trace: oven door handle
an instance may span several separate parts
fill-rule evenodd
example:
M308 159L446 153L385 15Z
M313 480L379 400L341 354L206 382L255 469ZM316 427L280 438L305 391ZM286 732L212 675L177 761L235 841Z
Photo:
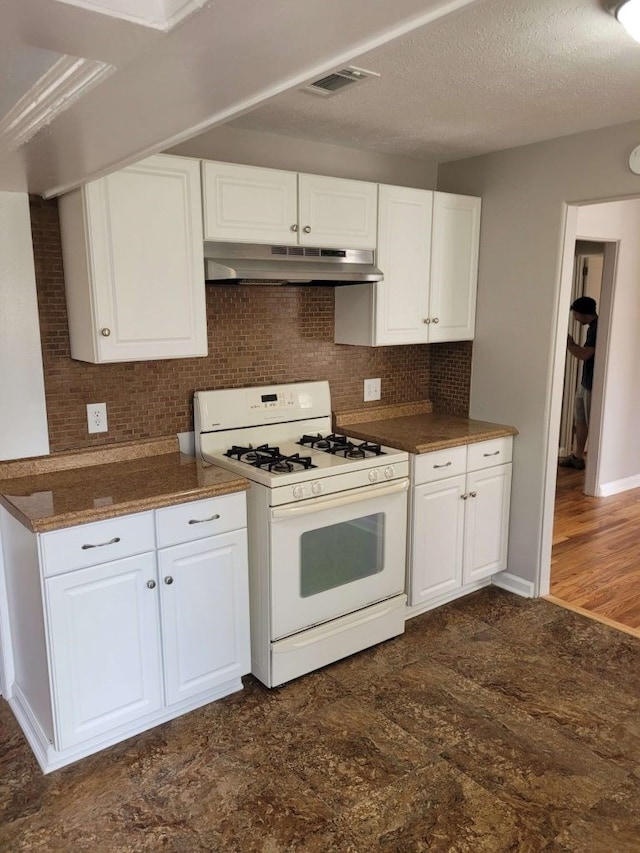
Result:
M273 521L297 517L321 510L350 505L379 497L384 497L395 494L408 491L409 485L409 479L405 478L389 484L378 484L356 490L352 493L335 495L324 498L320 497L304 501L298 504L271 509L271 517Z

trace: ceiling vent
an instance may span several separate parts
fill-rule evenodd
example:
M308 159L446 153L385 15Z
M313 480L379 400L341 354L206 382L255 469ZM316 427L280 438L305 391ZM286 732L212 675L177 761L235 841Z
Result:
M304 88L303 91L308 92L326 97L334 95L345 88L357 83L362 82L372 77L380 77L379 73L352 66L347 67L318 79Z

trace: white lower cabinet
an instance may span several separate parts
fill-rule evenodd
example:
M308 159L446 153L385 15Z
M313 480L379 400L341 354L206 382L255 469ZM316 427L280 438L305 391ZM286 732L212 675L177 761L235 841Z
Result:
M155 586L156 569L154 553L149 553L48 578L45 583L46 610L48 615L51 673L57 733L55 746L63 750L158 710L163 706L162 664L160 646L160 627L157 595L151 585Z
M245 492L241 492L41 534L33 534L1 509L2 534L10 614L14 674L8 700L43 770L48 772L242 688L241 676L250 672L249 607Z
M412 456L412 486L409 539L409 606L424 609L457 597L506 567L511 480L512 438L507 437L430 453Z
M247 546L245 533L233 532L163 549L158 552L158 566L160 578L166 701L171 704L190 698L246 674L250 670L249 611L247 571Z

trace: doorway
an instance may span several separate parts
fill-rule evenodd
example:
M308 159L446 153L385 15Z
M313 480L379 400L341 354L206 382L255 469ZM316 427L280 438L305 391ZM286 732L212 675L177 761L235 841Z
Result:
M571 396L579 377L578 363L564 352L564 319L574 298L584 294L597 299L599 323L589 443L585 471L557 468L553 471L555 495L549 581L550 598L634 634L640 630L640 568L635 557L640 546L640 480L635 473L638 467L630 451L629 437L635 435L635 417L629 401L629 378L635 369L625 357L625 342L633 332L638 305L636 284L640 270L637 230L640 220L640 200L632 199L569 208L566 238L572 239L573 257L565 251L559 315L558 342L558 368L554 388L562 398L557 453L571 447ZM589 237L578 241L576 235Z
M604 260L605 242L577 240L575 244L573 280L570 305L579 297L586 296L593 298L598 306L600 305ZM570 456L573 448L574 432L573 412L576 392L581 376L581 367L577 359L567 355L564 374L562 411L558 447L558 457ZM581 342L581 327L572 317L569 322L569 332L577 342Z

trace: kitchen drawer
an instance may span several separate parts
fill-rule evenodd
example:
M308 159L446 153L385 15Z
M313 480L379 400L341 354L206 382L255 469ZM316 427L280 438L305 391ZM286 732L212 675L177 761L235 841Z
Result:
M467 452L466 444L442 450L413 456L413 485L437 481L466 472Z
M48 577L142 553L155 550L155 538L153 516L153 512L143 512L76 526L46 533L40 535L43 575Z
M472 471L479 470L497 465L508 463L512 461L512 450L513 440L511 436L500 438L468 445L467 470Z
M156 517L158 549L246 527L246 500L245 491L187 503L156 510Z

